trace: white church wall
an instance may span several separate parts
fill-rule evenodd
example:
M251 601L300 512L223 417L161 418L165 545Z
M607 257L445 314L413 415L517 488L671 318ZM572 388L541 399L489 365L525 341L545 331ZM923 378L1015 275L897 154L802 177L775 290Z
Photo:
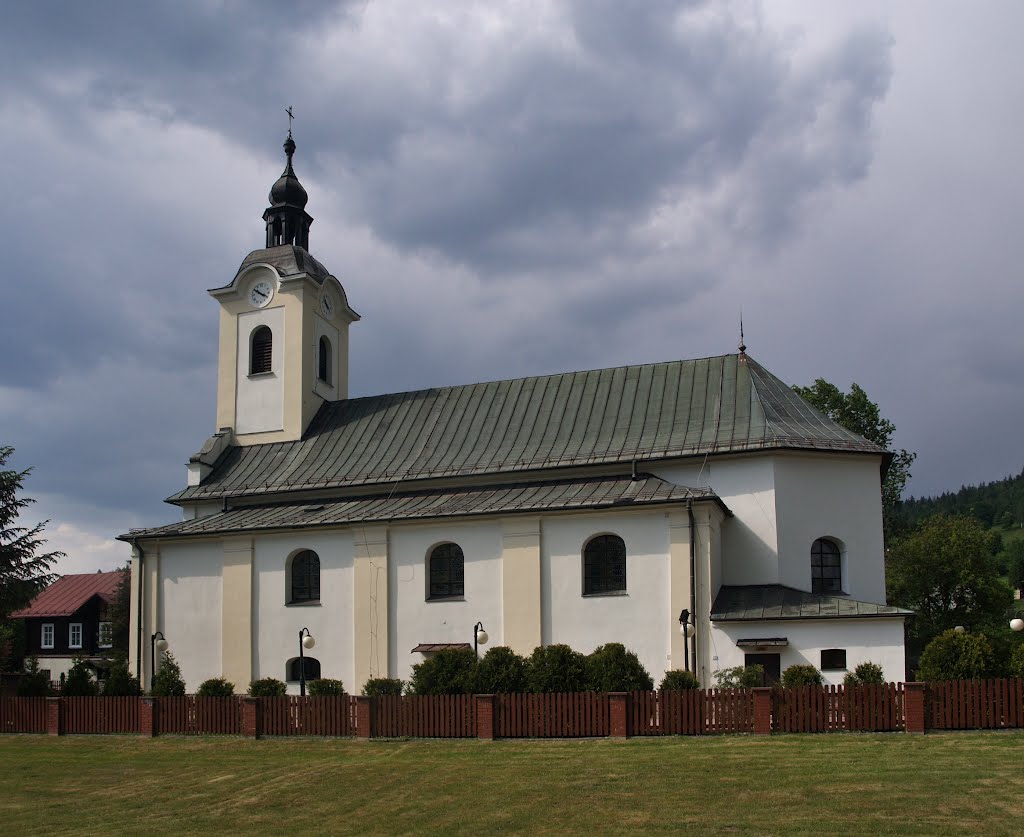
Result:
M188 691L193 692L206 679L221 676L221 604L223 553L220 541L184 541L161 545L159 552L159 582L160 600L158 604L156 625L169 643L168 650L179 664ZM144 640L148 671L149 637L145 635ZM243 690L247 684L235 684Z
M411 675L413 665L426 659L422 653L411 653L411 649L422 643L473 643L473 626L481 621L489 635L488 645L479 649L482 656L489 647L502 644L502 593L501 576L502 530L500 520L477 522L447 522L435 524L397 526L391 530L389 545L389 638L390 676L407 680ZM428 556L433 547L447 541L458 543L464 554L464 597L460 600L428 600Z
M852 598L885 604L885 590L879 457L863 455L807 455L794 453L775 456L776 499L780 561L779 582L798 589L811 590L810 551L815 538L830 537L840 544L842 557L843 591Z
M284 424L284 379L283 372L285 337L285 307L277 307L246 312L238 314L237 351L237 380L235 429L236 434L262 432L282 429ZM271 372L249 376L251 334L260 325L266 325L271 329L273 337L272 346Z
M850 619L729 623L714 623L710 633L711 671L744 665L745 653L761 653L762 649L741 649L735 643L741 639L785 637L790 645L779 649L763 648L767 652L780 651L781 672L793 664L809 664L820 670L822 649L846 649L847 669L822 671L827 684L841 684L847 672L864 662L872 662L882 666L886 682L905 681L904 635L903 620L898 618L870 619Z
M677 614L670 614L669 532L667 515L664 511L552 515L543 519L541 544L542 638L544 644L564 643L585 654L608 642L620 642L636 654L657 683L668 666L671 632L677 630ZM583 549L586 542L599 534L616 534L624 540L627 553L626 573L627 587L625 594L583 596Z
M354 684L354 657L352 619L353 583L353 548L351 532L344 530L332 531L312 531L255 538L253 592L255 605L252 616L254 641L253 679L272 677L285 681L287 661L298 655L298 633L307 627L317 644L305 654L320 660L322 677L342 679L347 689L357 693L362 684ZM304 548L316 552L320 560L320 603L288 605L286 601L286 563L288 558ZM299 694L298 681L287 684L289 694ZM241 691L247 684L235 684Z
M722 522L721 570L715 574L716 581L728 585L779 583L778 570L778 538L776 514L776 487L773 456L760 454L755 456L701 460L680 464L655 466L651 469L656 475L677 485L709 488L717 494L734 515Z

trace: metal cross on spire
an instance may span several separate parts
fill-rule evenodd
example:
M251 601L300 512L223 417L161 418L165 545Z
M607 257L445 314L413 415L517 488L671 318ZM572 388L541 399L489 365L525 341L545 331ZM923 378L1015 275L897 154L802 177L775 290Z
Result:
M292 125L294 118L292 110L292 105L285 109L289 119L289 124L288 137L291 138L292 136Z

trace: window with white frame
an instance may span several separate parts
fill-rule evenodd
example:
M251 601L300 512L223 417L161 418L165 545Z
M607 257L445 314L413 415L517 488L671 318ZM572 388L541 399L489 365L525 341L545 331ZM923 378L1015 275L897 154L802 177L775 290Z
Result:
M112 623L108 621L99 622L98 635L98 646L101 648L108 648L112 647Z
M54 625L50 623L46 623L41 626L41 649L54 649Z
M71 623L69 626L69 648L74 649L80 649L82 646L82 623Z

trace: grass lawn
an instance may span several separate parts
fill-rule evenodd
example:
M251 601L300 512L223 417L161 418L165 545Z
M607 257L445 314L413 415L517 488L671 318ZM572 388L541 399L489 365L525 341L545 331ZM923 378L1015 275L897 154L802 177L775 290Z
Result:
M613 833L617 832L743 834L1020 834L1019 810L1024 796L1024 732L995 733L783 736L561 741L368 741L305 739L172 738L0 736L0 818L5 834L73 834L254 833L258 834L461 833Z

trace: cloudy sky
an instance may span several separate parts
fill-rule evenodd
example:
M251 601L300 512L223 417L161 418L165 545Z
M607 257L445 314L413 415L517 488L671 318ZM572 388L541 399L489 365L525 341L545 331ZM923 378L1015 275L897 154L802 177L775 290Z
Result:
M267 191L282 169L287 105L295 107L296 169L310 195L311 251L341 279L363 320L352 328L352 391L358 395L543 373L721 354L735 350L741 311L750 353L788 383L860 383L897 427L896 445L918 452L910 492L920 496L1021 472L1023 281L1021 136L1024 130L1024 4L1017 2L670 2L663 0L288 3L233 0L61 3L38 0L6 8L0 38L6 73L0 97L2 290L0 337L0 443L16 447L11 465L34 468L24 493L37 499L30 522L48 517L50 546L68 552L60 572L107 570L124 562L128 550L111 538L131 527L170 522L178 512L161 501L184 485L186 460L214 429L217 305L205 292L230 280L246 252L262 246Z

